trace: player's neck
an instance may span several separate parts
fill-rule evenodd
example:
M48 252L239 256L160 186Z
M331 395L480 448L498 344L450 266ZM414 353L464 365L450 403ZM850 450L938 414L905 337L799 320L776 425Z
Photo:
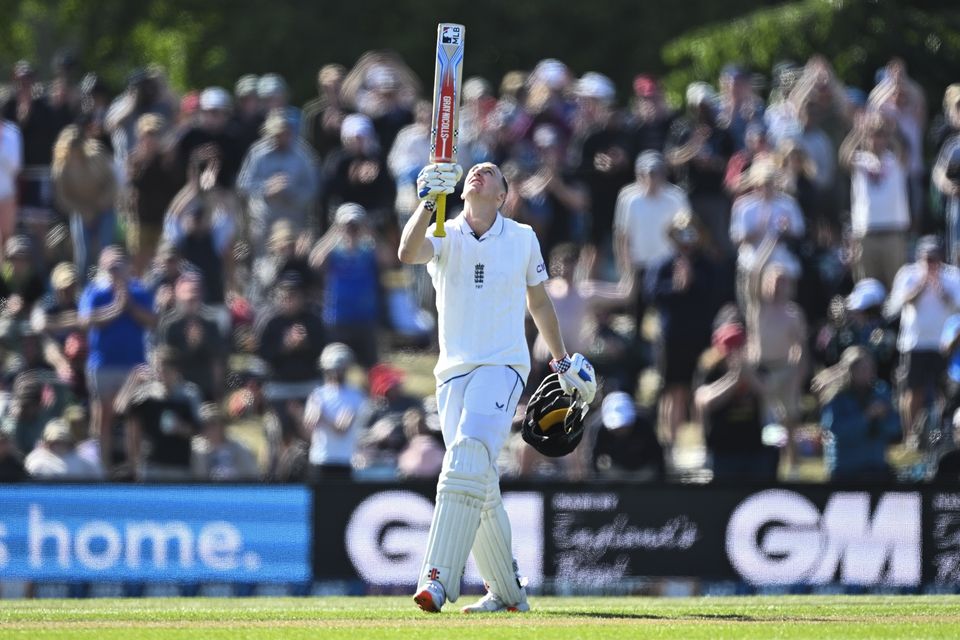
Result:
M475 235L481 236L489 230L495 222L498 211L496 205L492 203L480 203L470 200L466 200L463 212L466 221Z

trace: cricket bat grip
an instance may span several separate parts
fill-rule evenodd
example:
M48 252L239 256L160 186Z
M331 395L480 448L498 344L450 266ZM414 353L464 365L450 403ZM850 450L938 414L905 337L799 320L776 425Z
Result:
M435 207L436 224L433 235L436 237L444 237L446 236L444 224L445 225L446 194L441 194L436 197L436 209Z

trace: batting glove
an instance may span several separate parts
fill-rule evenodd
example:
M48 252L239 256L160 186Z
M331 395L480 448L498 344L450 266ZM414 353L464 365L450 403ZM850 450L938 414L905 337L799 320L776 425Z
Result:
M551 370L558 374L559 382L564 392L568 395L578 393L585 403L589 404L593 402L597 389L596 377L593 367L582 354L576 353L572 356L566 355L561 359L553 359L550 363Z
M422 199L434 199L438 196L452 194L462 175L462 167L456 164L448 163L438 163L425 166L420 172L417 179L418 196Z

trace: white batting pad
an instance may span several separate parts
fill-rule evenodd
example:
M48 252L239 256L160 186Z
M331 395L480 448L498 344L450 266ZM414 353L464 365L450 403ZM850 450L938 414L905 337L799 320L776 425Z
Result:
M438 485L437 500L427 544L427 550L419 578L420 585L429 580L438 580L444 587L448 601L455 602L459 596L461 577L479 525L481 509L486 496L488 472L491 466L490 458L484 443L472 438L464 438L455 442L446 453Z
M480 573L487 584L490 591L497 595L506 604L512 606L520 602L522 598L512 551L512 539L510 523L501 499L497 474L492 469L488 476L487 493L473 547L473 555Z

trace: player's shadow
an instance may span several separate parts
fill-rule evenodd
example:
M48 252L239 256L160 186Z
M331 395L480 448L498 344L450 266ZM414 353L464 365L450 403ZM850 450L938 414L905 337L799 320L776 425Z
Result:
M597 611L543 611L544 614L549 615L620 620L721 620L749 622L759 621L761 618L739 614L725 614L713 613L678 615L661 615L645 613L631 613L621 612L617 613Z

